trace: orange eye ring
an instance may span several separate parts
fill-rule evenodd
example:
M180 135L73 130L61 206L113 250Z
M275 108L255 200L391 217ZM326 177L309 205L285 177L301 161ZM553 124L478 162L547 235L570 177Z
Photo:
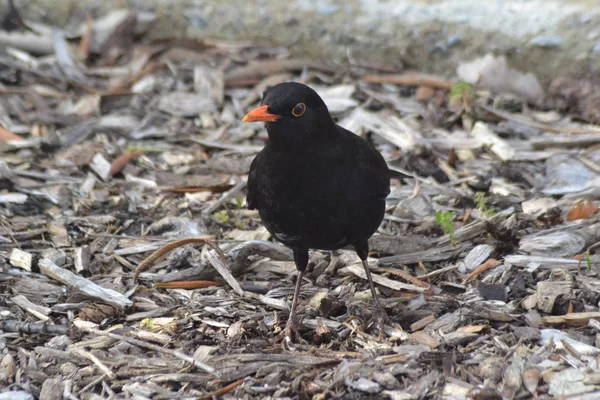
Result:
M305 113L306 109L306 105L303 103L298 103L292 110L292 115L296 117L300 117L301 116Z

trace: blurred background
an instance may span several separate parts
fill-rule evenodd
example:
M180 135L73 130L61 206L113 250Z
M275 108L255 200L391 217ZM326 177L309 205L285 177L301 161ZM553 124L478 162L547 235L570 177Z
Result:
M491 52L508 56L511 65L534 72L542 79L549 79L559 75L597 67L600 54L599 8L597 1L571 0L395 0L352 0L346 1L324 0L281 1L275 0L233 1L223 0L184 0L178 1L142 0L14 0L25 19L62 27L69 32L75 30L89 12L95 19L121 8L152 13L153 19L145 38L154 39L177 37L212 38L288 46L291 53L313 58L331 58L337 61L355 58L393 65L406 63L421 70L451 75L461 59ZM2 2L0 12L4 12L6 4Z

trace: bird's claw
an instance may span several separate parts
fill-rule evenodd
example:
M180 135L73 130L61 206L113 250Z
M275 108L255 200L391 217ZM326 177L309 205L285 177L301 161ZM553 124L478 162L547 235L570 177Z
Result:
M374 306L370 325L376 329L378 333L378 340L383 340L385 336L385 325L388 320L388 316L384 308L380 306Z
M283 337L282 344L283 349L291 351L295 350L294 343L301 338L297 328L298 324L295 319L290 318L286 324L286 326L282 334Z

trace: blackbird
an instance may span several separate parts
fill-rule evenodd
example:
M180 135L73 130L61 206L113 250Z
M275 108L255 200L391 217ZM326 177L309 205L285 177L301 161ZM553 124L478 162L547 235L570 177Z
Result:
M275 239L292 249L296 267L299 272L285 335L286 340L292 340L297 333L296 312L303 276L309 260L309 249L335 250L352 245L363 264L373 298L373 315L384 319L385 313L377 297L367 261L369 237L377 230L384 216L386 198L390 191L389 171L386 162L379 152L364 139L335 124L324 101L313 89L301 83L285 82L268 88L264 93L261 105L243 117L243 122L265 122L269 140L264 148L255 158L250 167L247 189L248 209L257 209L264 225Z

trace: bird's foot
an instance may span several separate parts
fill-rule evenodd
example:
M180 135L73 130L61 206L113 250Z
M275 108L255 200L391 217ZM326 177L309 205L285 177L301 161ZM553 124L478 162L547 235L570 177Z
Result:
M378 340L383 340L385 337L385 325L389 318L385 310L382 306L378 304L374 304L372 316L370 325L373 326L378 333Z
M296 350L293 344L301 339L298 329L298 322L296 318L292 318L290 317L287 322L285 328L282 333L282 345L283 349L291 351Z

